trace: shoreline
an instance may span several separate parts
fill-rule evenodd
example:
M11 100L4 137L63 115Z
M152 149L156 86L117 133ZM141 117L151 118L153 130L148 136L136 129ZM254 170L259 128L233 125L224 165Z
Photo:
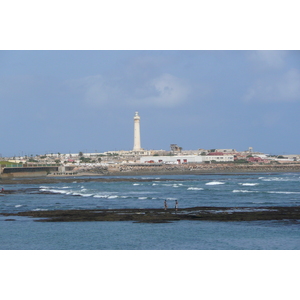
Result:
M287 167L289 166L284 166L284 168L260 168L249 168L245 169L237 168L221 169L217 168L213 169L189 170L184 169L168 170L160 169L150 170L135 170L122 172L118 171L112 171L105 174L92 172L86 172L70 175L51 175L35 177L22 177L0 178L0 185L13 184L37 184L48 183L69 182L73 182L75 179L77 182L100 181L104 181L108 182L117 181L137 181L141 180L145 181L147 179L133 178L126 178L126 177L149 176L165 176L206 175L239 175L268 174L295 173L300 173L300 164L297 169ZM158 180L149 178L148 180ZM170 180L168 179L159 179L162 180Z

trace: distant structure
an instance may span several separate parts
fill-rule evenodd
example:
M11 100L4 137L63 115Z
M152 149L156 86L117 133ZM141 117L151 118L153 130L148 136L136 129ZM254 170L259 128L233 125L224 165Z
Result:
M180 147L176 144L171 144L170 147L171 151L174 152L181 152L182 151L182 147Z
M134 144L133 151L139 151L144 150L141 147L140 130L140 115L139 117L138 112L136 112L134 118Z

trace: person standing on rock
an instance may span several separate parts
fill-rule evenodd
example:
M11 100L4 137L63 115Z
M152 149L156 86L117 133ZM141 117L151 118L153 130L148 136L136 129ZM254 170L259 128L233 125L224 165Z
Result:
M167 202L165 199L164 204L164 210L167 210L168 207Z
M175 204L175 211L179 210L178 209L178 201L176 199Z

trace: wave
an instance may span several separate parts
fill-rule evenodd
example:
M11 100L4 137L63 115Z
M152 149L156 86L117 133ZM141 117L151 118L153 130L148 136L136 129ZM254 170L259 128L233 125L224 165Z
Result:
M146 200L148 198L146 197L138 197L139 200Z
M186 190L203 190L203 188L194 187L190 187Z
M132 184L135 186L139 186L141 184L137 183Z
M234 190L231 192L236 193L256 193L259 191L255 191L243 190Z
M279 191L269 191L266 193L277 194L300 194L300 192L293 192Z
M256 186L260 184L258 183L239 183L239 185L246 186Z
M224 182L212 181L213 182L209 182L204 185L221 185L226 184Z
M22 205L15 205L16 208L24 206Z
M274 182L272 181L279 182L277 181L281 182L284 182L299 181L299 180L298 176L296 179L295 177L293 178L276 177L275 177L260 177L257 179L268 182Z

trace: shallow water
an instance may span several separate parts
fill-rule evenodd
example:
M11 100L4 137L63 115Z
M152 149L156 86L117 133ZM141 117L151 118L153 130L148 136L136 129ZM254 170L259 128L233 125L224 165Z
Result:
M9 194L0 196L0 204L1 212L15 212L31 210L114 208L163 208L163 201L167 200L169 209L173 209L176 199L179 203L179 207L208 206L247 207L252 208L266 206L295 206L300 204L300 173L282 173L280 174L208 175L176 176L141 176L136 178L149 178L158 180L141 182L95 182L77 183L76 177L72 183L49 184L37 185L8 185L3 187L8 190L30 188L50 194L40 194L33 190L26 193ZM134 249L182 249L205 249L209 250L218 249L300 249L300 221L209 222L205 221L180 221L164 224L144 224L129 222L66 222L50 223L34 222L32 218L20 217L6 217L0 216L0 234L1 242L0 249ZM159 181L158 178L166 178L170 181ZM16 221L4 221L8 219L13 219Z

